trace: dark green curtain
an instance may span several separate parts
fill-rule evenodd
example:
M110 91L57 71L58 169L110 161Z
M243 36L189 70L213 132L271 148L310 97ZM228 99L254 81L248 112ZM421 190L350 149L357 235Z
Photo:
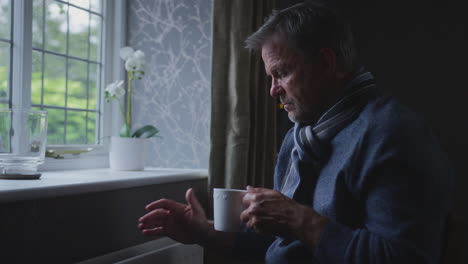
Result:
M253 54L244 48L244 40L262 25L265 19L276 6L276 1L262 0L213 0L212 87L211 132L210 175L209 182L210 188L243 188L247 185L258 187L272 187L274 167L276 156L276 102L269 94L269 87L260 52Z

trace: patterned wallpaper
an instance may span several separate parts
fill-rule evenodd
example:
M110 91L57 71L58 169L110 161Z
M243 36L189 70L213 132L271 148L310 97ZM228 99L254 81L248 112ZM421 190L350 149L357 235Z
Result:
M141 81L135 81L134 92L134 127L146 124L153 124L159 129L161 138L152 138L148 153L150 157L147 161L147 166L179 168L208 168L209 152L210 110L211 38L211 16L212 7L211 0L129 0L128 5L128 21L127 44L135 49L140 49L145 53L147 60L145 76Z

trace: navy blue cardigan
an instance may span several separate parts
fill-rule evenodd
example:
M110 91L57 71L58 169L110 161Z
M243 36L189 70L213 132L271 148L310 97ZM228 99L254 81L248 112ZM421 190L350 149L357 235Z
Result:
M289 241L279 237L266 236L249 231L238 233L234 254L243 259L265 259L266 263L438 263L445 221L449 206L449 194L452 187L452 171L446 155L440 148L429 126L416 114L392 99L379 96L370 101L355 120L338 133L330 142L331 155L319 174L315 187L311 186L310 193L313 202L309 205L320 214L329 217L331 220L322 234L318 246L313 250L309 250L299 241ZM275 189L279 190L286 172L294 143L292 129L284 139L278 158L275 174Z

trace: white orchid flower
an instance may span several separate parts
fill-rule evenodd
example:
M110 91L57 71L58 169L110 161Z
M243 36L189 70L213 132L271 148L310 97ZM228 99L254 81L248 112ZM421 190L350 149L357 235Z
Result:
M130 72L131 71L135 72L138 71L144 71L145 60L144 56L146 55L140 50L139 50L134 51L134 49L130 47L124 47L120 49L120 56L124 61L125 59L125 67L126 71Z
M142 62L142 64L144 63L145 53L140 50L138 50L133 53L133 57L137 59L138 61Z
M130 47L124 47L120 49L120 57L125 61L126 61L133 56L134 53L134 49Z
M124 82L123 80L119 80L121 81L116 81L108 85L105 90L107 93L109 97L114 97L118 98L122 97L125 93L125 90L123 86Z
M144 71L144 53L142 58L139 54L139 56L133 56L128 59L125 64L125 67L127 71ZM136 51L135 53L137 53Z
M130 72L131 71L136 71L137 66L138 68L137 60L136 60L132 57L130 57L125 63L125 67L126 71Z
M105 95L106 101L110 102L115 98L118 102L119 109L122 115L122 119L124 123L119 133L121 137L128 137L147 138L155 136L160 131L151 125L146 125L133 131L132 126L132 106L131 108L133 86L132 84L135 79L141 80L144 75L145 59L145 54L140 50L135 50L130 47L124 47L120 49L120 56L125 62L125 68L127 72L127 90L123 89L124 81L120 80L109 84L104 91ZM130 106L125 109L120 98L125 95L124 101Z

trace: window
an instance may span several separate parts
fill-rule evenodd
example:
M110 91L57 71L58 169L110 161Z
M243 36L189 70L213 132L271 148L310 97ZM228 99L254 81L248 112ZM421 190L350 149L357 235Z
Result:
M32 33L32 55L31 106L36 109L48 111L48 144L55 145L77 144L92 145L99 143L99 122L100 118L99 103L99 92L102 63L100 54L101 42L101 31L103 18L100 0L70 0L69 2L52 0L33 0Z
M10 100L10 82L11 48L12 44L11 37L11 0L0 0L0 24L2 25L0 28L0 108L8 108Z
M98 0L0 0L0 76L0 108L31 108L37 110L46 110L48 114L48 131L47 144L53 148L88 148L101 149L93 152L100 154L107 152L107 148L99 148L107 145L107 139L114 127L119 127L118 109L110 104L104 104L102 93L103 85L124 76L122 70L115 70L123 67L121 62L113 61L119 59L118 50L124 45L125 1Z

